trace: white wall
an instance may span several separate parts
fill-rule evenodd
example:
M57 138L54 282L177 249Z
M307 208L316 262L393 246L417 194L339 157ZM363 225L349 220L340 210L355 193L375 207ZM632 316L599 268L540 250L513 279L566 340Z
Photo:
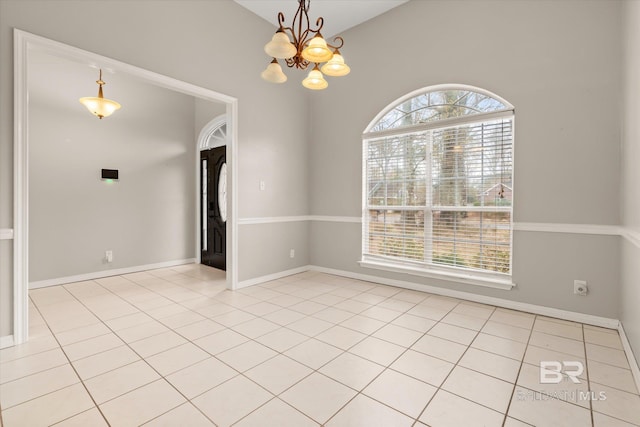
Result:
M13 107L11 94L13 90L13 27L17 28L237 98L239 111L239 187L239 217L254 217L306 215L308 210L307 146L306 142L307 106L302 87L293 78L286 85L270 85L260 79L260 73L270 61L262 50L276 28L230 0L220 1L179 0L163 1L90 2L82 0L2 1L0 3L0 161L0 228L11 228L13 224L13 165ZM12 285L11 268L4 268L12 256L11 245L2 240L0 247L3 268L0 274L0 336L9 335L12 329L11 291ZM251 267L252 274L259 276L275 273L290 268L292 262L288 255L271 250L272 242L253 238L240 228L240 232L264 259L259 268ZM284 224L279 232L288 239L305 241L307 231L294 224ZM238 264L240 272L249 269L253 262L241 254ZM298 267L307 263L304 257L292 260ZM268 186L265 191L259 191L259 180L264 180Z
M625 239L622 243L622 276L620 301L621 309L620 318L634 352L635 356L640 363L640 286L640 209L640 101L638 97L640 93L640 2L636 0L627 0L624 6L624 52L625 56L623 96L625 110L622 145L622 222L629 235L636 236L631 239Z
M329 80L329 89L311 97L313 127L310 151L312 215L361 216L361 134L372 119L392 101L416 89L443 83L470 84L493 92L515 105L515 167L514 220L518 222L615 225L619 223L619 173L621 42L621 3L616 1L456 1L411 1L343 34L346 44L341 51L353 70L348 77ZM500 291L390 273L385 276L617 319L619 287L619 237L563 233L515 232L513 278L518 287L511 291ZM312 264L376 276L381 272L359 267L361 224L316 221L311 228ZM573 296L573 279L587 280L590 288L589 297Z

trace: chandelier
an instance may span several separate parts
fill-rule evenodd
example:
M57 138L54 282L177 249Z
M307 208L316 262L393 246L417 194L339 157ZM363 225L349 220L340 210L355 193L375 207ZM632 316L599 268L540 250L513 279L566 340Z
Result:
M100 68L99 75L99 80L95 82L99 85L98 97L85 97L78 99L89 111L100 119L107 117L117 110L121 108L121 106L118 102L104 98L102 86L106 84L102 79L102 71Z
M261 75L264 80L274 83L284 83L287 79L277 59L283 59L287 66L305 70L309 65L314 64L313 68L302 82L305 87L314 90L325 89L329 84L324 78L323 73L328 76L344 76L350 72L350 68L346 64L339 50L344 44L342 37L337 36L333 39L334 45L328 44L323 38L320 32L323 26L324 20L321 16L316 21L317 29L311 29L308 13L310 0L299 0L298 10L294 16L292 25L288 27L283 26L285 18L282 12L278 13L279 28L270 42L265 45L264 50L273 59Z

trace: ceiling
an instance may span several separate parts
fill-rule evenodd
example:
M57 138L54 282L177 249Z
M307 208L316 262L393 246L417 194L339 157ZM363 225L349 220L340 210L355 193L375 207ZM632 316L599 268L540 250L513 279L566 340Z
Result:
M404 3L409 0L312 0L309 7L309 16L312 28L314 28L316 19L321 16L325 19L322 33L324 37L329 38L383 13ZM278 12L283 12L285 19L285 26L291 26L298 4L298 0L234 0L239 4L271 23L276 27Z

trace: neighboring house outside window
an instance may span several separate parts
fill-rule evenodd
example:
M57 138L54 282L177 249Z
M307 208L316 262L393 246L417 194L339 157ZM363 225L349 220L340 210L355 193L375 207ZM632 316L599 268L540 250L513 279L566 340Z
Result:
M511 285L513 172L513 134L514 108L504 100L482 89L459 85L430 87L408 94L385 109L371 122L363 136L363 266L451 279L477 279L483 284Z

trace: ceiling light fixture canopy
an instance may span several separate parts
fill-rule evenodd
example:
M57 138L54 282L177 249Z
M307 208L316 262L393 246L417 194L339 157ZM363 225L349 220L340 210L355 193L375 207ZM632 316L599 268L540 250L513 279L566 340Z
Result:
M337 36L333 39L334 45L329 44L325 41L320 32L324 23L323 17L319 17L316 22L316 29L311 28L308 13L310 0L298 0L299 4L298 10L294 16L292 26L284 27L285 16L281 11L278 15L279 27L269 43L265 44L264 51L273 58L271 62L261 75L264 80L274 83L284 83L287 79L277 59L283 59L289 68L293 67L304 70L311 64L315 64L308 77L303 80L302 85L310 89L317 90L327 88L328 82L324 79L323 74L336 77L348 75L351 69L346 64L339 50L344 44L342 37ZM320 63L326 63L320 67Z
M96 82L99 86L98 97L84 97L79 99L79 102L83 104L89 111L100 119L107 117L117 110L121 108L121 105L117 102L103 97L103 90L102 86L106 84L102 79L102 71L100 68L99 74L99 78Z

